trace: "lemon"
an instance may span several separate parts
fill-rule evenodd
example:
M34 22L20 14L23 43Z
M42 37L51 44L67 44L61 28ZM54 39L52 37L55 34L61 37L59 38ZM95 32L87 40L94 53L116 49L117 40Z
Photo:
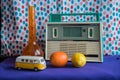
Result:
M86 62L86 57L81 53L79 52L72 55L72 59L71 62L72 60L72 65L76 67L81 67L85 66Z

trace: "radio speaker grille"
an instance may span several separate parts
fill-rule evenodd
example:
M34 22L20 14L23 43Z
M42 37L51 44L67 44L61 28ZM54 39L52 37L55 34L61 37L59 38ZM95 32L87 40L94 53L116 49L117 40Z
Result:
M67 53L69 58L74 54L72 53L79 52L86 53L86 44L84 43L78 43L80 44L76 43L72 42L74 43L61 43L60 46L60 50L66 52Z
M91 60L95 61L93 60L99 60L100 58L99 59L100 53L99 55L100 51L100 43L99 42L95 42L83 41L47 41L46 58L48 61L50 59L50 55L54 52L59 51L63 51L67 53L68 55L69 60L71 60L71 57L74 53L79 52L84 53L82 54L86 55L88 61Z

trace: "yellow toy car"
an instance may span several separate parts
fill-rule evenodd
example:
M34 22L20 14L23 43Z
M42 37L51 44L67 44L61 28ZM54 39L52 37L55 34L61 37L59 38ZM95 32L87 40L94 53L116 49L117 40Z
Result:
M43 57L37 56L20 56L16 58L15 64L15 68L19 70L22 68L23 69L34 69L35 71L42 70L46 68L46 63Z

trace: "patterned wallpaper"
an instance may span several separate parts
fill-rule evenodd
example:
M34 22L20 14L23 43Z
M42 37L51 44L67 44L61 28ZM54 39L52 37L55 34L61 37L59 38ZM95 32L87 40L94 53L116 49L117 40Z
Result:
M46 33L45 26L46 22L50 19L48 18L50 13L72 13L97 12L101 13L100 18L103 25L103 39L104 55L116 55L120 54L120 0L1 0L1 6L2 16L1 23L2 21L1 36L2 47L1 50L1 56L11 56L20 55L22 51L23 48L27 45L28 39L28 31L29 33L28 26L28 5L33 5L35 6L36 14L35 13L36 21L36 27L37 31L36 34L37 42L43 47L43 51L45 47L45 31ZM79 17L62 17L63 21L82 21L86 20L86 21L90 20L90 17L88 16L81 16ZM93 20L95 20L94 17Z

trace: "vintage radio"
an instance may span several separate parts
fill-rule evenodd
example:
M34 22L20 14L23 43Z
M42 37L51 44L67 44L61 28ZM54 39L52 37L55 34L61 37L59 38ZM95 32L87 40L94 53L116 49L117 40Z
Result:
M100 21L100 13L75 13L73 14L50 14L49 19L49 21L46 25L46 47L45 51L46 51L45 55L45 59L48 60L50 59L50 55L54 52L59 51L63 51L67 53L69 60L71 60L71 57L74 53L79 52L83 53L86 56L87 60L87 61L96 62L103 62L103 55L102 38L102 27ZM66 22L62 21L62 17L69 17L74 16L72 17L79 16L83 16L81 15L86 16L91 16L90 21L78 22ZM91 20L95 18L93 17L96 17L96 20Z
M87 60L87 61L98 62L102 62L103 60L103 55L102 44L102 40L101 31L102 33L101 23L99 22L48 22L46 25L46 50L45 59L48 60L50 59L50 56L53 52L58 51L63 51L67 53L69 58L69 60L71 60L71 56L75 53L77 52L81 52L86 56Z

